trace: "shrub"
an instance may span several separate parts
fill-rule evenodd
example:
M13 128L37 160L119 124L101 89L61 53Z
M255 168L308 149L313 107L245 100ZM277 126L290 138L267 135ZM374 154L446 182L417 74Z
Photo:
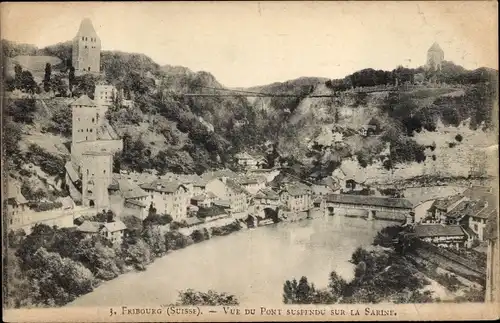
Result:
M176 305L189 306L221 306L226 305L230 306L239 305L237 298L233 295L225 293L220 293L210 290L206 293L192 290L193 289L187 289L189 290L179 292L179 300Z
M463 138L461 134L457 134L455 137L455 140L458 142L462 142Z

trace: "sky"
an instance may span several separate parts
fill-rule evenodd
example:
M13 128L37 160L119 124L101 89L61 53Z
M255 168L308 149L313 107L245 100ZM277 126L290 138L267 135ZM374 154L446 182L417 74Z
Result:
M470 69L484 66L498 69L498 22L496 2L265 2L153 2L29 3L1 3L1 38L17 42L28 43L41 47L69 40L74 37L83 18L90 18L101 40L102 50L116 50L146 54L159 64L180 65L194 70L211 72L223 85L230 87L250 87L307 76L341 78L355 71L365 68L392 70L398 65L417 67L425 64L427 49L436 41L444 49L445 59Z

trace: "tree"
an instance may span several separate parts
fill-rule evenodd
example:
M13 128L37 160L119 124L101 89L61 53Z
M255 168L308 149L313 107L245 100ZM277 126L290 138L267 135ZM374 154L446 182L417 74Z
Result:
M21 139L21 127L15 123L7 120L3 124L3 132L8 135L3 136L3 143L4 155L8 158L12 158L19 154L19 142Z
M146 265L150 263L152 259L151 251L149 247L145 241L141 239L136 239L135 243L127 245L124 250L124 258L127 264L135 266L138 270L144 270Z
M239 301L237 300L236 296L230 294L224 293L220 293L210 290L207 292L201 292L190 289L179 292L179 300L176 305L187 306L232 306L239 305Z
M30 71L22 71L20 78L20 85L22 90L29 93L34 94L37 90L38 87Z
M77 297L92 291L95 280L91 272L80 264L68 258L62 258L59 254L50 252L42 247L33 254L33 260L30 267L26 272L27 276L33 284L35 289L39 292L35 300L38 303L54 306L55 305L60 306L72 301Z
M18 64L16 64L14 68L15 73L15 77L14 86L16 89L21 89L22 83L21 79L22 75L22 67Z
M149 247L151 251L155 256L159 256L163 255L166 251L165 235L161 231L161 230L158 226L154 226L148 225L143 229L142 237L146 243Z
M44 91L46 92L50 91L51 87L51 82L50 84L51 78L51 76L52 68L50 63L46 63L44 79L43 83L44 85Z
M61 96L65 97L67 95L68 87L68 86L64 80L64 75L62 74L57 74L51 79L50 84L50 88L55 91Z
M121 272L121 271L118 265L119 259L111 244L104 238L98 235L87 239L83 239L73 246L73 251L70 256L72 259L80 262L94 274L96 278L106 280L112 279L118 276Z
M69 89L71 93L73 91L73 87L75 82L75 68L72 66L70 66L68 75Z
M334 271L332 271L330 275L329 281L329 285L328 285L330 292L335 300L339 299L343 295L347 285L347 282Z
M67 137L70 137L72 132L72 110L65 108L63 108L53 112L52 119L51 118L52 123L49 129L52 131Z

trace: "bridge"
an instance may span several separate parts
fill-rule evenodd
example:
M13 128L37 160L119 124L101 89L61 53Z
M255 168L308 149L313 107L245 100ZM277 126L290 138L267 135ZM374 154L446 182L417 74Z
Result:
M326 203L327 213L330 215L341 214L343 210L344 215L348 215L350 210L363 210L368 211L368 220L373 220L376 216L376 212L382 212L387 214L394 219L402 220L407 218L413 210L413 204L409 201L405 199L399 198L379 197L347 194L331 194L326 197Z

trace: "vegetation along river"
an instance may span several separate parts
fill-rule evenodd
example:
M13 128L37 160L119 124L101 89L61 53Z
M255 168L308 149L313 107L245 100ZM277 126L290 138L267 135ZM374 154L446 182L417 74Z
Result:
M305 276L318 287L327 287L329 274L333 270L349 281L353 276L353 266L349 261L353 252L357 247L370 245L379 230L394 223L387 221L369 221L359 218L337 216L290 223L282 223L250 230L239 231L227 236L214 238L171 253L158 259L142 272L131 272L103 284L90 293L82 296L67 306L89 306L154 305L171 304L177 302L178 292L190 288L199 291L207 291L211 289L218 292L225 292L236 295L241 304L265 305L281 305L284 280Z

